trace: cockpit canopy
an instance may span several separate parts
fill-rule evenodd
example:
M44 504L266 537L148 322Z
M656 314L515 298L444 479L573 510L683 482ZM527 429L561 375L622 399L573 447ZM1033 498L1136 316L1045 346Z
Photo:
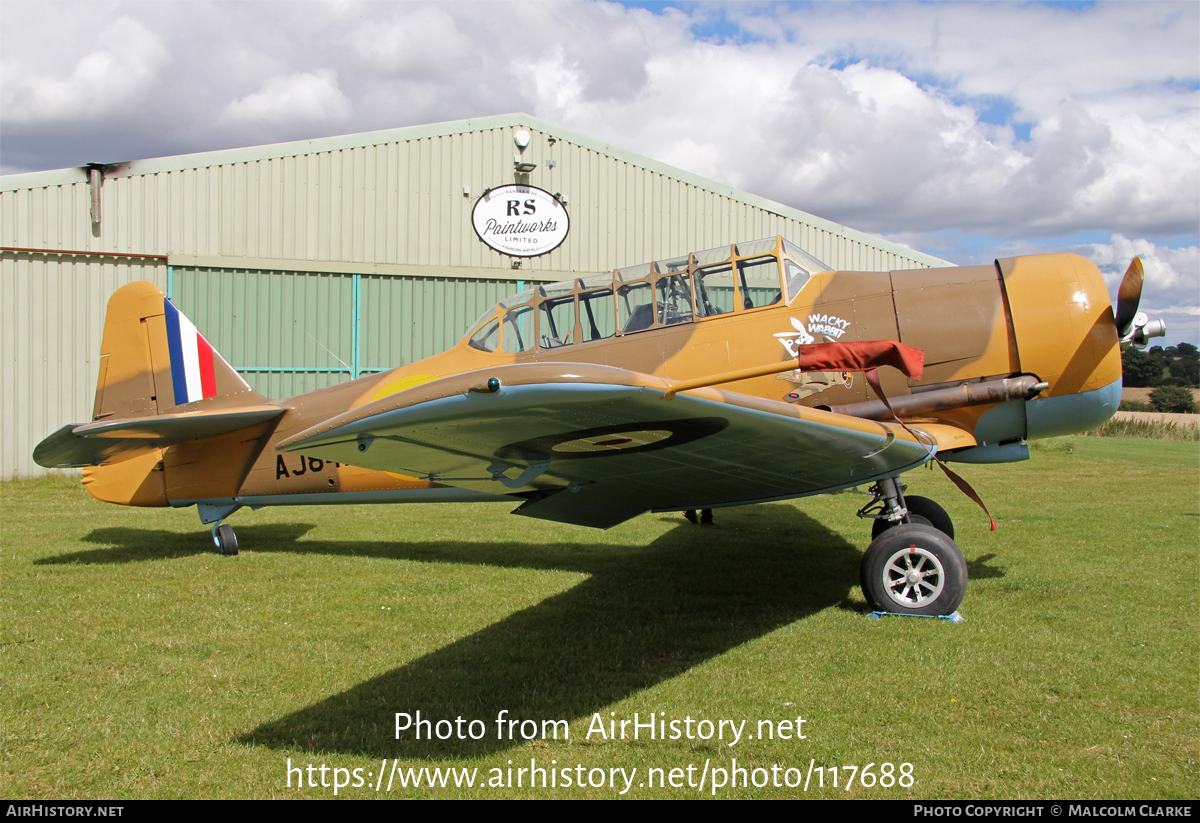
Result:
M813 273L831 270L826 265L781 236L701 251L678 257L535 287L504 299L472 326L466 338L469 346L486 352L520 353L536 349L547 350L625 335L735 312L750 311L794 299Z

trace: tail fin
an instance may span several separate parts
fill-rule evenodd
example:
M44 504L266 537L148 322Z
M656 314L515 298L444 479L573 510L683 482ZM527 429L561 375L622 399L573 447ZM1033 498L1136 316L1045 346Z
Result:
M151 283L138 281L119 288L109 300L103 336L93 421L153 416L172 412L260 404L266 399L253 391L183 314Z
M109 300L102 341L98 381L91 424L68 425L43 440L34 450L34 461L45 467L84 467L83 482L91 495L103 501L140 506L169 505L164 453L175 444L224 434L267 423L284 412L281 406L269 404L246 384L176 307L150 282L132 282L117 290ZM219 482L247 469L234 460L214 475ZM235 488L241 476L226 484Z

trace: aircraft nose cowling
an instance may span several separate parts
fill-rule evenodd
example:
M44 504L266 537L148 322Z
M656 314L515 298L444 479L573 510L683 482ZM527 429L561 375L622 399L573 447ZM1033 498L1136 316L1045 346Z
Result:
M1098 268L1088 260L1073 254L1047 254L997 260L1004 283L1022 372L1035 374L1051 385L1039 398L1026 403L1028 440L1086 431L1106 422L1119 406L1121 387L1121 355L1113 312L1106 287Z

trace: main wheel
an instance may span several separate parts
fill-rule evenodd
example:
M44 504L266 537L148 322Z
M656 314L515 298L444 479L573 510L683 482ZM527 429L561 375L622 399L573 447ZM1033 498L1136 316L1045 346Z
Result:
M947 512L937 503L929 498L914 495L905 497L910 523L928 525L942 532L954 539L954 529L952 521ZM902 524L879 519L875 519L872 528L872 540L876 539L887 530Z
M872 542L863 557L860 572L860 580L864 596L874 610L919 615L949 615L955 611L965 596L968 578L966 561L959 547L942 531L923 524L903 524L887 530Z
M222 555L233 556L238 554L238 546L236 537L233 527L227 524L221 524L217 530L217 536L220 550Z

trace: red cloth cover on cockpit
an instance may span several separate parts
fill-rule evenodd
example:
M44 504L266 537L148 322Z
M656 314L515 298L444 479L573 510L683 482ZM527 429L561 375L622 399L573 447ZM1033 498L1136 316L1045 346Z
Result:
M920 379L923 372L924 354L922 350L895 341L879 340L841 343L835 342L804 345L799 346L798 362L800 371L863 371L885 365L893 366L910 378Z

